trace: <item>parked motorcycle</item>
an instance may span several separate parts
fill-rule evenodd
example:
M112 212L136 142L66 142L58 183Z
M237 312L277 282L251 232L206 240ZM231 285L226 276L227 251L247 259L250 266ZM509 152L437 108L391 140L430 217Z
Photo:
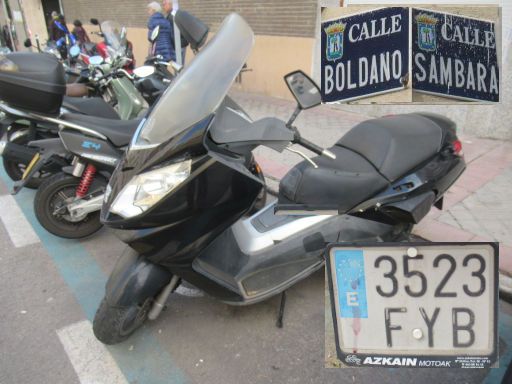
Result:
M229 305L246 305L268 299L310 275L324 265L323 253L327 243L335 241L399 241L407 239L413 225L419 222L433 206L441 207L444 193L466 168L453 122L440 116L428 114L407 114L370 120L357 125L329 149L324 149L305 139L292 124L302 110L317 106L321 101L321 94L316 84L300 70L286 75L284 79L299 104L288 122L271 117L254 121L226 94L249 56L254 40L253 30L238 14L227 17L214 37L188 67L180 73L137 129L128 149L118 164L106 188L100 219L129 245L118 261L107 282L105 296L96 313L93 329L97 338L105 344L119 343L127 338L148 319L157 318L171 293L183 279ZM305 159L289 171L280 182L278 199L244 219L265 184L251 168L252 151L260 145L279 151L291 150ZM318 156L312 157L290 145L302 146Z
M60 115L57 120L60 126L59 139L30 142L41 149L28 166L21 183L15 185L20 188L36 174L44 170L56 160L67 159L67 163L63 166L61 171L50 177L40 186L34 200L34 209L39 222L50 232L58 236L69 238L79 238L88 236L100 228L99 213L103 199L103 194L110 175L128 144L130 139L142 120L138 119L125 120L113 120L79 114L67 113ZM135 70L133 75L125 74L126 78L132 78L135 82L139 78L145 78L155 71L154 66L143 66ZM204 43L207 30L200 35L189 35L192 45L197 49ZM184 26L196 30L196 21L191 20ZM257 203L262 204L266 196L262 193ZM254 162L250 167L259 169ZM155 61L161 60L155 57Z
M59 125L59 115L70 112L97 116L110 119L135 119L147 109L147 104L133 83L148 74L143 69L131 74L122 69L126 60L122 47L124 38L121 34L109 33L114 28L105 28L113 45L110 49L111 55L110 63L104 63L100 56L92 57L88 72L88 85L111 104L99 98L64 97L62 93L69 94L72 87L64 82L64 70L56 58L49 55L24 53L6 56L4 60L6 64L1 78L7 81L0 98L8 104L0 104L1 117L0 124L2 129L0 135L3 139L0 143L0 152L6 172L15 181L21 180L28 173L27 167L44 148L45 142L39 145L37 141L58 137ZM34 174L23 183L18 183L15 187L15 192L24 187L37 188L46 177L60 171L61 167L69 164L69 157L59 160L55 154L45 167ZM38 86L47 92L33 94L49 100L38 100L23 92L31 92L35 82L41 80L41 76L47 81ZM26 74L23 79L11 72L11 66L19 74ZM86 88L85 84L76 84ZM116 106L116 110L110 104Z
M126 28L120 26L117 22L111 21L106 21L101 23L95 18L91 18L90 23L99 27L99 32L91 32L101 37L103 40L96 44L92 43L86 46L86 52L94 52L94 55L98 55L102 57L106 60L111 56L112 52L111 48L114 47L114 51L122 50L128 59L125 64L124 69L130 72L134 69L136 64L133 52L133 46L131 42L126 39ZM119 35L123 35L124 40L117 39ZM115 39L111 40L112 36Z
M0 144L0 155L3 155L4 167L11 178L16 181L15 193L24 187L38 188L44 178L60 171L61 167L68 165L73 156L68 156L63 160L58 153L52 153L53 145L45 141L41 142L36 141L57 137L59 122L56 106L61 105L59 101L61 96L56 94L59 87L61 70L56 62L47 57L34 56L30 59L25 55L25 64L20 64L21 72L28 71L36 72L47 81L43 89L49 89L49 95L43 95L51 101L51 110L45 110L47 106L43 101L42 106L28 96L19 100L12 100L31 87L19 89L6 87L5 99L9 104L0 104L0 111L4 113L0 118L0 137L4 137ZM86 77L90 88L94 88L94 94L103 94L105 99L116 105L122 118L131 119L143 113L145 102L137 90L152 104L167 86L168 77L173 75L165 68L169 63L163 63L159 57L150 58L147 66L136 68L131 74L121 68L127 60L124 56L125 39L126 35L124 29L110 22L104 22L102 28L107 40L113 44L110 48L109 64L97 55L87 59L93 61L85 74L80 75ZM64 98L60 113L73 112L115 119L119 118L115 110L98 98ZM179 11L178 21L183 34L189 41L193 50L197 52L206 40L208 29L201 21L184 11ZM176 72L182 68L171 62ZM27 169L27 165L39 171L35 173ZM71 87L68 83L65 93L69 94ZM13 63L4 66L9 70ZM77 88L78 95L84 90ZM22 108L13 108L13 104ZM17 76L13 84L17 84ZM2 135L6 130L8 135ZM85 86L77 83L73 85ZM20 69L16 63L15 68ZM34 168L35 163L40 164Z

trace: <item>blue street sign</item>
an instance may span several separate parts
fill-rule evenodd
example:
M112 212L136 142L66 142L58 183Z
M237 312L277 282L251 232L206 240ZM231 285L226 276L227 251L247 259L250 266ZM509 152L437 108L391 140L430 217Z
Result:
M493 22L485 21L432 11L412 8L413 62L413 90L418 91L471 100L499 102L499 71L495 33L495 26Z
M321 89L324 102L347 101L387 92L403 89L407 77L409 65L409 9L402 7L388 7L321 23Z

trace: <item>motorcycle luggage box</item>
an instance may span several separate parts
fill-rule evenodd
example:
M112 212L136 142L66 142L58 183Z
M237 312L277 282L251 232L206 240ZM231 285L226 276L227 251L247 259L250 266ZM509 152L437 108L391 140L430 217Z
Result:
M51 115L58 115L66 91L65 74L63 66L55 56L44 53L33 53L24 52L20 53L13 53L5 55L0 55L0 100L14 107L20 108L24 110Z

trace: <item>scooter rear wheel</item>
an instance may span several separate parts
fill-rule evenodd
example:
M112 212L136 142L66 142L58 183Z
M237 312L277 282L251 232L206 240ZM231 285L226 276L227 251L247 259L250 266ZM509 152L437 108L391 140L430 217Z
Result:
M100 211L89 213L80 220L72 219L69 213L65 207L66 204L73 200L79 183L80 179L64 173L59 173L47 179L41 184L35 196L34 203L34 208L36 216L40 224L49 232L57 236L65 238L74 239L84 238L98 231L102 226L99 219Z
M139 328L143 325L147 318L154 298L147 298L142 305L134 305L127 307L116 307L109 304L105 297L101 303L96 313L93 323L93 331L97 339L103 343L109 345L117 344L125 340Z

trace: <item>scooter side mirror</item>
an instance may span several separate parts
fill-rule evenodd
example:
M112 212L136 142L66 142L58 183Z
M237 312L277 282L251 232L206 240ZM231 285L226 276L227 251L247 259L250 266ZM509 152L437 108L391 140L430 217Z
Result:
M24 45L27 49L28 48L32 47L32 43L30 39L28 38L24 41Z
M299 106L299 108L303 110L311 108L321 104L322 100L320 90L317 84L301 70L298 70L285 75L284 79L288 86L288 87L295 98Z
M143 78L147 77L155 73L155 68L152 66L148 66L150 65L146 66L142 66L134 69L133 72L136 77Z
M91 18L90 21L91 24L94 25L98 26L99 24L99 23L98 19L94 18Z
M189 42L191 49L195 51L205 44L208 35L209 29L203 22L194 16L187 12L180 9L176 12L174 17L174 21L178 27L182 36Z

